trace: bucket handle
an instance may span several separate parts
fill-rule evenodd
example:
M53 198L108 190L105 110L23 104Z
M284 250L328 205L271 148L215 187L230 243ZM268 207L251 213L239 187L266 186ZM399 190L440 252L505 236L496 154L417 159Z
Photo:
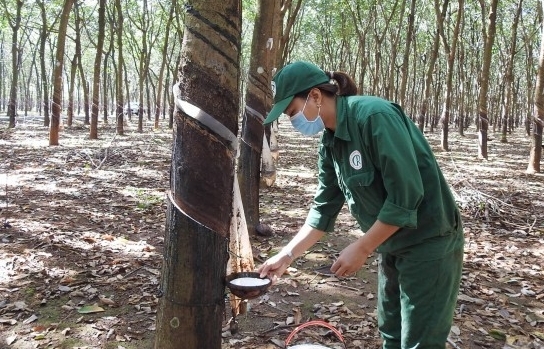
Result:
M285 342L285 346L287 347L289 343L295 335L303 329L307 327L314 326L318 326L325 327L331 330L342 343L345 349L345 346L346 348L344 339L340 331L330 324L322 320L313 320L305 323L297 327L290 333Z

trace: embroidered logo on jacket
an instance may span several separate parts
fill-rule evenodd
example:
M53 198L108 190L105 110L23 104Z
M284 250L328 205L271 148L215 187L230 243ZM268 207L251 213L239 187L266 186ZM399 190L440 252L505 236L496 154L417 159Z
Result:
M349 160L351 167L356 170L360 170L362 168L363 164L362 156L360 152L358 150L354 150L350 155Z

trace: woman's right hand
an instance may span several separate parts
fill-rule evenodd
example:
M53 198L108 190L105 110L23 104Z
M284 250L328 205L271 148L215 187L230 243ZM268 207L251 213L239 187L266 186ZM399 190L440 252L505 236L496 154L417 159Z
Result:
M273 284L282 276L293 260L286 252L281 251L275 255L264 262L257 270L260 274L261 279L266 276L271 280Z
M261 277L269 276L273 284L281 277L296 257L302 255L304 251L305 251L312 246L323 236L324 232L316 229L306 224L304 224L299 231L287 245L275 255L264 262L257 270L260 274Z

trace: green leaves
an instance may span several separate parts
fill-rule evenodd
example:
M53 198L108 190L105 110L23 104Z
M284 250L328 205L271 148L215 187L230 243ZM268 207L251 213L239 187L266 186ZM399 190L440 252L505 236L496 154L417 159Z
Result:
M88 306L84 306L78 309L78 313L83 314L89 314L93 313L104 312L104 309L101 307L97 305L90 305Z

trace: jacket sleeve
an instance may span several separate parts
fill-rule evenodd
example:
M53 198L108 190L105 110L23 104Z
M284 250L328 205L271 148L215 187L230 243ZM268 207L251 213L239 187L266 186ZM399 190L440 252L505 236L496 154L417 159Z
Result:
M327 232L333 231L336 219L344 203L345 199L343 194L339 186L331 155L326 147L321 142L319 150L318 173L318 185L313 204L309 212L305 223L314 228Z

